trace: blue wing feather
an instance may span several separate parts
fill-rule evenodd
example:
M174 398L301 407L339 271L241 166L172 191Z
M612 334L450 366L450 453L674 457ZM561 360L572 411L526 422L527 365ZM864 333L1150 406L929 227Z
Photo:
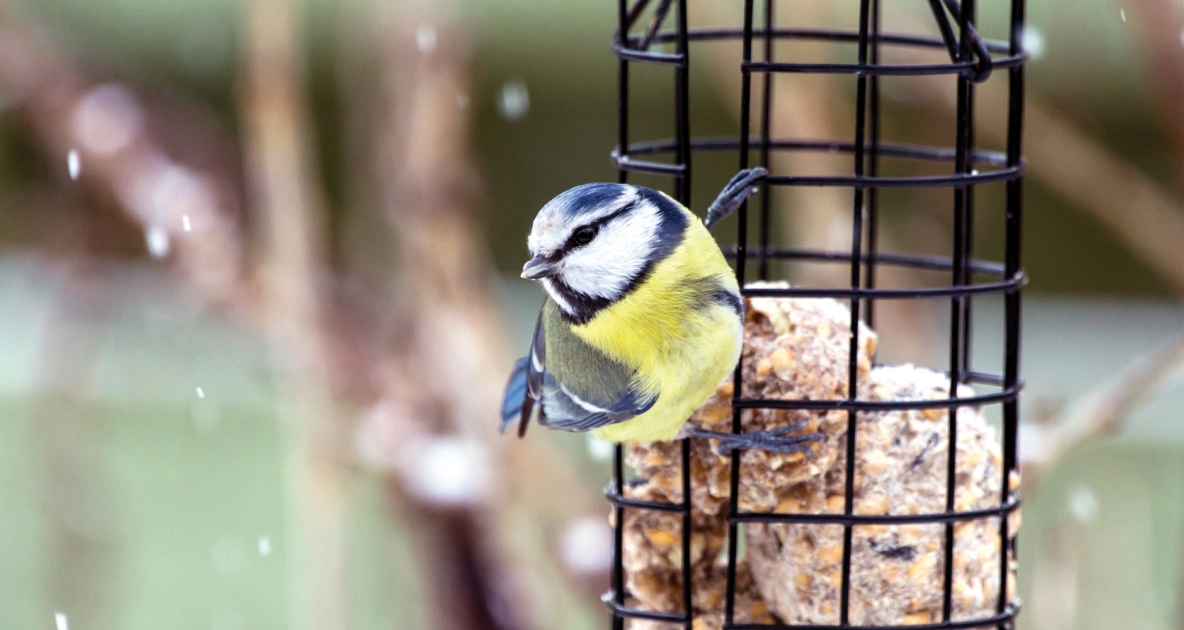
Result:
M527 373L529 361L529 357L523 357L516 362L505 389L501 411L501 422L499 426L499 433L503 433L520 415L524 405L528 403L528 396Z
M545 363L545 336L542 309L533 334L530 353L516 362L504 392L499 429L499 433L503 433L516 419L519 424L518 434L520 438L524 436L535 404L543 398L543 367ZM542 410L540 406L540 423L542 420Z
M633 387L635 372L606 356L572 333L568 323L560 320L554 303L548 300L541 311L532 340L530 354L516 362L504 394L499 431L504 432L516 419L519 424L519 436L523 436L535 406L539 407L538 424L561 430L581 432L628 420L648 410L656 401L656 396L641 396ZM557 356L551 358L555 365L547 369L548 346Z
M547 373L544 406L547 411L546 419L540 419L540 423L551 428L576 432L583 432L628 420L648 410L656 401L656 397L643 398L638 396L631 389L606 408L597 408L552 379Z

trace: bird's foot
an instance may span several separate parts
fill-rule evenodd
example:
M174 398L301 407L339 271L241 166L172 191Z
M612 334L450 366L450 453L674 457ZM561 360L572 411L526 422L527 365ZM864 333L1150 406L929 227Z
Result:
M749 169L742 169L732 178L709 207L705 221L705 225L709 231L714 225L734 212L757 190L753 185L757 180L768 174L767 170L761 167Z
M719 440L717 451L722 454L739 449L753 449L782 454L799 453L809 456L814 453L813 444L827 439L825 434L816 432L800 435L788 435L805 427L806 422L802 421L787 426L765 431L737 434L696 429L688 430L688 436Z

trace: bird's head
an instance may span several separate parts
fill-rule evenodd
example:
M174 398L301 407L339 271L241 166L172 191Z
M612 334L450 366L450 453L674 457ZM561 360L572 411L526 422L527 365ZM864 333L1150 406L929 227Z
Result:
M566 318L577 323L587 322L600 310L622 298L644 281L653 266L671 254L681 241L688 224L687 215L675 201L651 189L623 184L595 183L572 188L549 201L536 216L528 241L532 258L524 267L521 277L540 281Z

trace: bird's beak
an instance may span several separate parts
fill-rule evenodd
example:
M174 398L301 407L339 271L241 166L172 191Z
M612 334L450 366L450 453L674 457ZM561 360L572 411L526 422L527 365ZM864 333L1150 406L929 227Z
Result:
M536 255L529 261L524 266L521 276L523 279L535 280L555 276L559 271L541 255Z

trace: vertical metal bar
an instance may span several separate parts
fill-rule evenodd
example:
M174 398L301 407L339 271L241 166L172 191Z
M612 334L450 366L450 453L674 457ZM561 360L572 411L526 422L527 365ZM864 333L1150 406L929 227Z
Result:
M624 509L619 505L615 505L613 510L614 522L614 546L611 582L613 602L622 606L625 601L625 587L623 559ZM618 60L618 150L619 160L627 160L628 150L628 61L622 58ZM617 496L624 496L623 448L621 444L616 444L613 453L613 486ZM622 46L627 47L628 34L627 0L618 0L618 32ZM613 612L612 617L612 630L624 630L625 619ZM626 170L618 166L618 183L626 183L628 174Z
M675 71L676 78L675 82L676 132L678 160L684 167L678 179L677 195L680 202L687 207L691 207L691 160L689 112L689 50L686 0L678 0L677 47L681 60ZM692 528L691 458L691 442L689 437L682 441L682 489L683 493L682 516L682 561L683 601L685 617L685 630L692 630L693 619L691 546Z
M877 75L870 78L870 114L869 131L870 139L868 173L870 177L877 177L879 173L879 145L881 140L880 89L880 77ZM865 286L873 289L876 285L876 256L878 252L878 189L872 187L868 192L868 215L867 262L865 266ZM872 42L869 61L873 65L878 65L880 60L881 0L872 0L870 29ZM875 300L868 300L865 306L865 321L874 328Z
M967 237L967 200L969 191L963 184L954 189L954 216L952 285L957 286L964 284L966 275ZM951 327L949 343L950 399L958 398L958 388L963 379L964 320L965 298L959 294L951 298ZM957 81L955 172L961 175L969 171L970 88L971 80L967 75L959 75ZM946 498L946 512L955 510L957 437L957 407L950 406L948 413L948 442ZM942 620L949 623L952 607L954 525L953 521L945 523ZM966 0L965 9L959 18L960 33L958 59L964 61L971 58L970 48L971 38L970 32L971 18L974 12L974 0Z
M1018 177L1006 183L1005 250L1005 272L1009 279L1021 272L1022 178ZM1019 166L1021 160L1024 101L1024 66L1018 65L1009 70L1008 107L1007 162L1009 167ZM1021 295L1017 292L1005 294L1005 339L1004 388L1013 388L1018 384L1019 376L1021 322ZM1010 499L1010 474L1018 468L1018 446L1019 398L1003 403L1003 431L1004 463L1002 473L1000 500L1002 505ZM996 611L1002 613L1009 604L1007 594L1010 577L1008 555L1010 539L1009 523L1007 517L1000 517L1000 588ZM1022 52L1023 31L1025 27L1026 0L1012 0L1011 4L1009 53L1016 56Z
M971 285L972 275L970 261L973 255L974 217L974 186L967 186L963 203L964 225L962 246L967 264L963 268L962 276L959 281L961 285ZM960 368L962 382L966 382L971 372L971 351L973 342L972 323L973 296L964 296L963 301L961 331L962 332L960 356L961 363ZM972 83L967 86L967 102L968 116L973 120L975 85ZM973 122L967 136L968 152L973 151Z
M970 285L972 277L969 262L973 256L975 187L971 185L966 187L963 202L965 216L963 248L966 262L960 282L965 285ZM976 88L974 80L966 80L966 94L967 124L965 132L966 140L966 157L964 168L967 173L974 171L973 153L975 145L975 100ZM973 338L971 327L972 319L973 297L967 296L964 300L962 331L961 367L963 382L967 378L971 368L971 353ZM963 7L963 20L971 30L977 19L976 0L966 0ZM970 60L974 58L970 48L973 44L973 29L970 36L964 36L965 59Z
M748 168L749 156L750 111L751 103L751 75L748 66L752 57L753 19L753 0L744 0L743 48L740 127L739 134L739 169ZM727 567L725 599L725 629L734 623L737 558L738 548L737 543L738 527L736 521L728 520ZM736 273L743 295L746 261L747 227L747 201L738 210ZM729 500L730 514L739 514L738 499L741 453L733 450L730 455L730 467ZM733 397L742 396L742 356L733 374ZM741 433L741 409L733 406L732 433Z
M618 88L619 92L618 111L618 151L619 161L623 162L628 159L628 104L629 82L629 62L625 59L618 59ZM628 175L626 168L618 167L618 183L626 183Z
M853 211L853 226L851 240L850 285L853 290L861 287L861 256L863 237L864 191L861 185L854 188ZM857 86L854 149L854 175L861 178L865 171L865 132L867 112L867 76L861 73L857 78ZM850 299L850 337L848 363L848 386L847 399L852 400L857 398L858 374L859 325L861 300L857 297ZM849 515L853 514L857 416L856 412L848 410L844 514ZM840 604L840 626L849 625L851 555L853 526L845 523L844 528ZM868 64L869 48L869 28L870 0L861 0L860 9L858 63L862 66Z
M763 87L761 117L762 140L761 151L761 165L769 170L770 156L770 143L773 137L770 126L771 120L773 82L774 73L766 72L763 77ZM761 252L759 258L759 276L761 280L769 280L769 262L768 251L770 244L770 211L772 188L767 186L762 189L760 212L760 238ZM765 0L765 10L764 19L765 25L764 58L766 62L774 62L774 30L775 26L774 11L775 0Z
M625 600L625 590L623 562L624 509L618 504L614 508L614 549L612 579L612 593L614 602L619 605L623 605ZM623 496L623 483L624 479L623 464L623 448L620 443L614 446L613 469L613 483L617 496ZM613 612L613 630L624 630L624 619Z
M685 630L692 630L693 626L694 610L692 596L692 567L691 554L692 520L691 461L691 438L683 438L682 443L682 464L681 475L683 499L682 504L682 536L681 541L682 563L683 597L685 617Z
M949 53L951 60L957 59L957 43L942 4L941 0L928 0L930 8L940 32L943 41Z
M618 151L619 161L625 161L628 156L628 126L629 62L621 57L618 61ZM619 37L622 47L628 47L628 33L627 0L618 0ZM618 168L618 183L627 183L627 171L623 168Z
M686 207L691 207L691 163L690 146L688 77L689 73L689 55L686 0L678 0L677 47L681 59L675 71L676 130L675 128L677 160L683 167L682 173L677 177L676 198Z

